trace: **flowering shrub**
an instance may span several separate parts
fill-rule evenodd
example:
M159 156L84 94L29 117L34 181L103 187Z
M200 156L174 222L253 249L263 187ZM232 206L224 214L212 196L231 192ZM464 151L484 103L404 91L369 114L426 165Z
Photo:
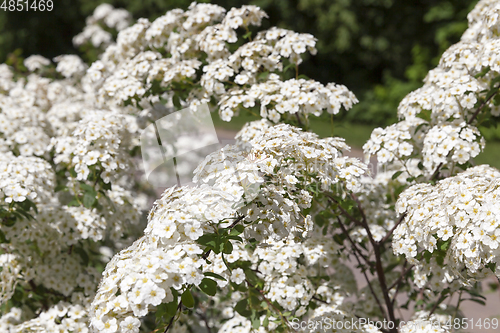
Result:
M500 171L486 165L473 167L473 159L486 145L479 128L496 125L499 115L498 18L499 6L493 1L481 1L469 16L469 28L460 42L445 52L438 67L430 72L423 87L409 94L398 107L399 122L384 129L377 127L364 147L367 156L377 154L379 171L372 176L366 163L343 155L349 148L342 138L321 138L307 130L309 117L349 110L358 99L344 86L332 83L324 85L298 74L305 53L315 54L315 37L277 28L256 32L266 14L255 5L227 10L215 5L193 3L188 10L173 10L151 22L144 18L131 25L128 13L103 4L97 8L84 31L73 40L77 46L89 43L102 52L98 60L88 65L75 55L61 55L52 61L35 55L24 60L31 74L23 76L5 65L0 65L0 279L0 328L7 332L126 332L153 331L286 332L290 331L323 332L329 329L297 323L343 323L369 318L354 329L336 326L331 331L397 332L400 321L396 309L413 307L412 319L398 329L402 332L448 332L458 327L445 324L456 318L463 292L480 303L477 282L488 276L500 276L497 269L500 214L498 203ZM186 107L195 112L201 104L208 104L227 122L240 112L258 112L263 119L246 124L236 137L236 142L206 156L194 171L193 185L168 187L147 214L143 214L157 195L136 167L141 131L160 118ZM353 275L357 268L367 282L359 288ZM459 293L457 307L442 302ZM107 28L118 31L116 43Z

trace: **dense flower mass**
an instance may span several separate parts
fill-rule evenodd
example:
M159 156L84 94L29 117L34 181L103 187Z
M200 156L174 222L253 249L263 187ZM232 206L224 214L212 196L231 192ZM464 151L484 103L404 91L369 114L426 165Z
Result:
M494 118L500 116L500 110L494 98L496 94L493 90L498 88L495 78L499 75L497 44L499 37L496 30L498 8L496 1L481 1L469 15L469 28L464 34L460 42L450 47L442 56L438 67L430 71L424 81L424 86L408 94L401 102L398 108L398 114L407 127L404 137L406 152L412 151L409 144L418 145L423 141L423 147L417 154L407 155L411 158L416 157L422 161L427 173L432 174L440 166L453 170L458 165L463 165L478 155L484 148L484 139L478 129L478 112L485 110L487 116ZM376 154L385 163L391 162L393 153L386 145L381 145L377 137L372 137L364 147L366 154ZM482 122L487 118L483 117Z
M431 285L433 289L443 289L444 285L456 279L463 283L469 283L470 279L479 278L493 274L500 275L491 265L498 262L497 254L500 240L500 230L498 226L500 222L500 208L498 204L498 196L500 192L500 171L484 165L471 168L453 177L442 180L437 185L423 184L412 186L399 197L396 209L399 213L407 213L404 222L394 231L393 248L396 253L403 254L412 261L418 263L417 255L423 251L433 252L440 249L447 248L446 258L441 258L450 263L443 268L443 273L437 276L436 272L441 270L436 264L431 262L432 269L422 260L422 265L427 266L419 273L424 275L418 280L418 284L423 286L431 274Z
M305 259L310 266L320 260L327 266L332 261L337 249L332 241L317 240L295 245L274 242L295 234L306 236L312 226L310 216L304 218L300 212L311 205L311 196L301 188L315 182L329 188L341 181L350 189L356 188L359 178L365 171L364 165L356 159L341 157L341 150L347 147L341 140L318 139L314 134L302 132L288 125L271 125L265 120L250 124L239 135L242 140L239 146L227 146L220 151L207 156L195 172L196 187L169 188L151 211L145 235L130 248L123 251L109 263L93 304L94 311L92 325L95 330L100 330L115 319L120 326L133 311L134 317L143 317L157 304L172 302L176 296L203 282L205 271L215 273L237 284L241 284L246 276L241 267L231 271L223 259L207 249L199 239L222 228L234 228L234 220L248 223L243 234L245 239L255 239L275 244L272 251L288 253L278 256L282 261L276 265L268 251L265 255L258 250L250 254L236 243L229 245L232 249L225 260L230 263L245 260L253 261L269 281L268 291L270 298L289 310L309 303L314 292L307 284L307 270L295 262L302 252L308 254ZM284 293L288 281L299 289L288 297ZM122 299L120 308L114 307L115 297ZM272 282L276 279L285 283L282 287L275 286ZM329 248L330 252L316 252L315 248ZM227 283L218 280L217 284L223 288ZM305 177L304 172L317 175ZM251 145L246 150L245 143ZM273 265L277 271L273 275Z
M90 65L75 55L62 55L50 60L36 54L25 59L26 75L2 63L0 71L0 332L79 332L132 333L157 331L280 332L352 332L347 328L294 325L301 322L344 323L367 317L373 320L354 331L396 333L395 328L379 328L374 322L406 320L397 309L414 307L415 313L399 332L450 332L447 323L459 310L443 303L446 298L467 293L474 301L478 280L498 273L500 233L500 171L485 165L473 167L473 159L486 147L481 127L497 124L499 114L499 6L495 1L485 0L469 14L469 27L460 42L450 47L424 81L424 86L405 97L398 107L399 123L374 130L364 148L367 157L377 155L379 169L373 178L366 163L344 155L349 148L342 138L319 136L306 130L309 117L349 110L358 100L345 86L333 83L323 84L299 75L299 67L307 53L315 54L316 39L311 35L274 27L255 33L267 14L255 6L227 9L211 4L191 4L187 10L174 9L151 22L143 17L133 24L129 12L104 4L96 8L83 32L74 38L74 44L99 55ZM177 138L189 126L180 121L180 108L200 116L202 108L218 112L221 119L229 121L243 111L261 115L262 119L246 124L232 143L199 158L198 148L211 140ZM185 157L173 160L177 176L192 178L192 185L168 187L160 196L137 167L139 150L146 156L141 134L150 129L164 161L166 152ZM360 285L352 271L359 270L364 280ZM191 158L178 151L194 151Z
M101 59L92 64L85 78L99 94L99 101L113 105L125 105L131 103L147 110L151 104L157 103L161 95L158 90L175 92L187 84L191 85L189 93L183 96L183 102L194 108L200 104L209 102L214 97L218 100L220 117L228 122L241 109L248 109L260 104L261 116L277 122L283 113L312 113L319 116L324 109L335 115L343 107L348 110L358 99L344 86L331 83L326 86L312 80L294 79L283 81L279 74L283 71L283 65L290 62L298 66L302 61L301 56L307 52L315 53L315 39L310 34L301 34L287 30L274 28L258 33L254 39L245 43L235 50L231 45L238 41L237 29L246 28L251 25L259 26L266 14L256 6L246 6L226 12L219 6L208 4L193 4L188 11L174 10L152 22L143 19L118 34L117 44L107 48ZM161 54L162 48L169 56Z

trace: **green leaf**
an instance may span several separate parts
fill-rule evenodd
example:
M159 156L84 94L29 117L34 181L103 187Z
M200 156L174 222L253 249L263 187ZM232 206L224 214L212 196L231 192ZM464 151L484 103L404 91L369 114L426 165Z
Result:
M193 308L194 306L194 299L189 289L188 289L182 294L181 299L183 305L189 308Z
M79 254L82 260L84 266L87 266L89 263L89 257L87 253L83 248L79 247L74 247L73 250L75 253Z
M395 173L394 173L392 177L392 180L394 180L400 176L403 172L404 171L399 171Z
M172 99L174 105L177 110L180 110L182 107L180 101L180 97L176 94L175 94Z
M168 305L164 303L158 305L156 309L155 317L158 319L160 319L166 316L168 307Z
M210 296L214 296L216 294L217 288L217 284L214 280L206 278L204 278L200 284L199 287L203 292Z
M253 32L249 31L243 35L243 38L246 39L250 39L252 34L252 33Z
M252 310L251 317L252 328L257 329L261 326L260 317L257 312L258 311Z
M171 288L174 298L172 302L166 304L167 306L167 312L166 312L169 317L170 318L175 316L177 312L178 304L178 294L176 289Z
M218 244L219 244L219 240L217 235L215 234L206 234L202 236L196 241L201 245L204 245L208 247L214 251L215 253L219 253L220 251Z
M102 182L101 184L101 188L104 190L111 190L112 187L111 182L106 183Z
M177 301L168 303L166 304L167 306L166 313L168 316L170 318L175 316L177 312L178 305Z
M0 243L7 243L7 240L5 235L2 231L1 229L0 232Z
M225 238L228 239L234 240L236 241L243 242L243 239L241 237L233 235L229 235Z
M66 205L69 207L70 207L74 206L76 207L80 206L80 202L79 204L78 200L74 199Z
M260 305L260 301L258 297L255 295L251 295L249 299L250 299L250 302L249 302L252 306L256 306Z
M80 187L86 192L91 192L96 193L95 189L91 186L87 184L83 183L80 183Z
M440 247L440 250L445 251L447 251L448 248L451 243L451 239L449 239L443 243Z
M320 227L323 227L325 225L326 221L326 219L321 215L316 215L314 218L315 223Z
M250 269L244 269L245 275L249 282L254 285L258 284L260 281L260 280L256 274Z
M489 66L487 67L486 67L479 73L475 75L475 78L478 78L483 77L489 72L490 68Z
M346 237L344 234L336 234L333 236L333 240L340 245L343 245L343 242Z
M69 188L65 185L67 184L60 184L55 187L54 192L64 191L68 189Z
M252 313L247 307L248 307L248 301L247 299L243 299L238 302L235 307L236 312L238 312L241 316L245 317L249 317Z
M83 203L86 208L91 208L96 201L96 196L89 192L86 192L84 195L83 199Z
M206 276L208 276L221 280L225 281L227 280L223 277L215 273L211 272L204 272L205 277Z
M485 305L486 304L483 300L474 298L470 298L472 299L468 299L468 300L478 303L482 305Z
M493 263L489 263L489 264L485 266L488 268L493 272L497 271L496 270L496 265L498 264L491 262Z
M223 248L222 252L226 254L231 254L233 250L233 246L231 242L230 241L226 241L223 246Z
M231 230L230 235L236 236L242 233L243 233L244 229L245 229L243 225L239 224L235 226L233 226L235 227Z

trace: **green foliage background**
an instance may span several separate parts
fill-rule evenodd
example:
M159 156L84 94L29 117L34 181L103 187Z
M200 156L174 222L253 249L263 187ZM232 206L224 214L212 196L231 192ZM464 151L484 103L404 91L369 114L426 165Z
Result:
M269 15L263 27L276 26L313 34L318 38L318 54L301 64L301 72L324 83L333 82L344 84L356 94L361 102L344 115L347 121L381 126L389 124L396 120L396 109L399 102L407 93L419 87L427 71L436 65L440 55L449 45L456 43L467 26L466 14L473 8L477 1L462 0L262 0L202 0L201 2L212 2L227 8L248 4L260 5ZM60 54L77 53L71 44L72 37L83 29L86 19L98 4L105 2L128 9L135 19L145 17L152 20L173 8L187 8L192 0L108 0L54 0L54 10L50 12L5 12L0 9L0 62L16 63L22 55L40 54L49 58ZM80 52L84 59L90 59Z

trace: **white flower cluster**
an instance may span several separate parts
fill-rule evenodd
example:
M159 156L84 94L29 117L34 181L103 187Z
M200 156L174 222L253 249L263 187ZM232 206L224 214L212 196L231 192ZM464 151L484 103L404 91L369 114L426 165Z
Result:
M280 125L272 126L266 119L247 124L237 136L242 141L251 144L253 148L252 153L258 158L259 171L268 176L265 186L261 188L256 200L242 213L246 216L245 220L255 223L245 229L249 237L254 237L261 242L270 236L276 239L286 237L291 231L299 231L305 235L311 227L309 222L299 214L300 210L311 206L312 196L305 188L309 185L313 185L322 190L340 192L345 188L350 191L357 191L360 187L360 178L367 170L366 165L357 159L341 156L343 150L350 149L341 138L329 138L319 139L317 135L309 132L304 132L289 125Z
M0 275L0 305L2 305L12 297L14 293L18 280L18 276L20 272L20 265L16 259L16 255L5 253L0 255L0 268L1 266Z
M57 163L62 162L66 163L74 167L77 175L77 180L86 180L90 172L90 168L95 165L99 165L100 176L105 183L109 183L112 179L116 180L122 175L120 171L129 168L131 163L130 156L127 156L128 151L131 147L130 136L138 130L137 126L131 116L127 116L107 111L88 111L81 121L80 120L71 136L61 136L52 139L51 144L48 148L54 147L56 152L54 159Z
M88 312L89 300L79 293L75 293L69 302L60 302L46 310L40 312L39 316L30 320L22 321L22 309L13 307L4 315L0 319L0 328L4 332L73 332L88 333L88 320L87 316Z
M221 119L229 122L235 114L233 110L238 110L238 107L249 108L255 106L256 101L260 101L260 113L261 117L270 119L275 123L279 121L282 114L286 112L292 114L298 113L311 114L319 116L325 108L329 114L337 114L342 106L348 111L358 101L352 92L351 92L344 86L331 83L325 86L318 82L312 80L298 79L300 80L292 79L282 82L277 74L271 74L266 82L252 85L249 90L239 89L235 89L229 90L230 94L224 96L220 102L220 111Z
M296 187L321 182L330 186L342 181L348 189L356 188L359 177L367 168L357 160L336 156L348 146L339 139L319 139L314 134L305 133L288 125L271 126L266 120L253 123L241 132L242 141L251 145L250 153L237 146L229 146L208 156L195 172L196 187L169 188L163 195L149 215L149 223L144 236L131 247L113 258L107 267L96 297L93 303L92 325L94 329L101 330L107 327L120 327L132 311L137 318L146 315L152 306L170 302L174 299L171 288L175 289L179 294L192 285L198 286L204 277L203 272L210 271L241 284L244 272L236 269L230 274L222 259L213 253L207 258L211 264L199 257L204 252L195 241L205 234L230 226L238 211L252 224L245 228L245 238L278 239L285 237L294 229L302 233L311 229L310 217L303 219L299 213L301 209L309 207L312 198L307 192ZM292 258L301 251L307 251L309 265L323 259L326 264L333 258L329 255L316 252L315 248L333 247L333 242L304 244L304 249L293 248L286 251L290 257L283 257L282 266L276 267L277 272L291 274L296 267ZM307 280L296 274L288 278L278 279L278 286L289 280L288 284L299 288L292 297L284 298L279 295L283 287L270 287L269 292L288 308L294 308L300 298L304 303L312 297L312 293L299 286ZM249 257L234 244L232 253L226 258L230 262ZM306 172L317 172L316 176L303 177ZM223 287L227 282L217 280L218 286ZM336 166L327 168L331 162Z
M459 279L464 285L475 279L495 273L499 276L498 271L493 271L491 264L497 263L499 256L500 230L498 226L500 222L498 199L500 192L500 171L487 166L478 166L469 169L453 177L447 178L439 182L434 186L427 184L414 185L401 194L396 205L397 212L401 214L406 213L405 221L394 231L393 249L396 254L404 254L411 263L425 263L421 256L423 251L445 251L446 273L439 275L439 283L431 285L438 289L442 288L444 283ZM435 270L425 269L427 275L436 275Z
M31 294L38 294L30 302L40 307L37 313L24 307L14 308L0 318L0 331L19 332L33 331L86 332L88 328L84 298L93 297L101 273L91 265L102 265L107 259L99 257L98 245L104 242L114 250L129 246L132 235L132 224L139 220L143 197L134 190L135 181L129 169L133 162L129 152L138 142L138 137L130 135L138 130L135 117L124 115L129 110L97 111L94 94L89 85L80 79L87 66L76 56L56 57L57 69L66 79L56 80L33 74L16 79L7 65L0 65L0 208L2 215L0 227L2 260L1 264L2 288L0 297L3 302L11 298L14 285L26 292L21 294L22 301L14 300L13 304L22 304ZM28 69L43 74L45 66L51 66L50 61L40 56L27 58L25 64ZM57 305L60 299L68 303L63 306ZM78 303L84 308L72 310Z
M112 43L113 37L109 30L113 29L117 31L121 31L130 25L131 21L131 14L124 9L118 9L109 4L105 3L96 7L92 15L88 17L87 16L85 29L73 38L73 44L76 46L81 46L89 42L95 47L106 47Z
M314 265L318 262L321 267L329 267L333 261L337 256L337 246L333 241L327 240L321 240L317 238L303 243L287 242L282 241L269 243L269 247L261 248L257 248L250 257L258 263L258 270L262 276L265 282L264 290L268 299L279 304L287 311L296 311L296 316L302 316L305 312L305 310L312 298L316 293L315 287L308 277L313 276L319 272ZM300 264L298 259L303 255L304 263Z
M9 91L14 85L15 84L13 80L12 79L14 75L9 66L5 64L0 64L0 92L4 93L5 91Z
M384 129L382 128L378 128L374 129L369 140L364 144L363 149L368 159L370 155L376 154L378 163L384 164L388 164L395 161L401 161L411 156L414 152L415 148L421 148L423 143L424 129L425 120L418 118L412 122L404 121L399 122Z
M452 123L435 126L430 129L424 139L424 146L422 152L424 159L423 165L428 171L435 170L439 164L446 164L451 155L451 161L459 164L463 164L475 157L484 149L485 143L479 131L476 127L467 124L463 121L459 120Z
M150 307L171 302L174 298L171 288L181 293L190 285L199 285L204 277L201 267L206 262L198 256L204 252L194 241L204 234L204 229L209 230L220 221L234 214L231 205L241 199L231 192L225 192L205 185L198 187L171 188L163 194L162 199L158 200L150 214L150 221L143 237L136 241L134 245L114 257L107 266L97 294L92 304L92 327L97 331L116 332L119 327L126 332L138 332L139 324L130 331L125 330L129 321L134 320L129 316L140 317L144 316L150 311Z
M142 317L150 311L149 307L173 301L172 287L180 293L190 285L199 285L204 277L203 272L210 270L205 261L199 258L203 251L195 241L207 232L213 231L215 227L228 227L231 223L231 218L235 218L236 208L244 203L245 188L240 183L256 183L261 181L255 166L250 163L244 163L247 152L228 146L222 150L207 157L206 162L219 159L212 155L220 155L225 164L219 166L221 173L214 172L215 179L209 175L197 175L196 179L201 185L194 187L171 188L164 192L161 199L157 201L149 216L149 221L144 237L135 242L133 246L114 257L108 265L93 305L96 310L93 314L92 326L99 331L114 332L120 327L126 331L125 327L132 318L128 316L132 311L135 317ZM227 270L222 261L212 257L212 266L223 267L222 271L216 270L219 275ZM118 290L120 295L116 296Z
M500 59L497 51L499 44L499 38L498 33L499 21L498 16L500 9L497 2L493 0L481 0L468 15L469 26L462 36L461 41L453 46L443 54L441 61L444 66L450 67L450 64L455 63L467 68L471 75L475 75L488 67L492 70L483 80L487 82L500 73ZM499 115L500 110L492 105L492 109Z
M187 94L183 93L181 101L184 105L195 108L202 103L209 103L212 97L216 97L222 119L229 121L235 114L240 106L251 108L259 101L262 116L277 122L283 113L311 113L319 116L325 108L329 113L336 114L343 107L347 110L359 100L344 86L331 83L325 86L312 80L294 79L283 82L277 72L282 72L285 59L298 65L304 52L316 53L314 36L282 29L274 28L258 33L254 39L243 44L231 54L229 45L238 42L236 29L260 24L266 14L256 6L246 6L231 9L226 15L224 8L214 5L193 3L186 12L173 10L151 22L143 19L118 34L117 44L107 48L100 59L92 64L85 78L99 94L99 101L104 104L121 106L130 104L149 110L151 105L162 100L171 100L173 95L168 93L180 89L187 84L190 88ZM168 56L163 55L162 50L167 52Z
M48 66L51 64L50 60L42 56L38 55L33 55L28 57L24 60L24 64L27 69L32 72L44 67L44 66Z
M61 55L54 58L54 60L57 64L56 71L60 73L67 78L74 77L78 77L84 75L88 66L82 61L82 59L75 55Z
M0 200L8 203L15 202L23 202L28 198L32 200L37 199L37 202L43 202L51 197L54 186L55 176L50 164L44 160L36 157L14 156L11 152L4 154L0 153Z
M438 67L430 71L424 81L424 86L408 94L401 102L398 108L398 114L408 125L417 127L425 143L420 157L428 175L432 175L439 165L452 170L456 164L464 164L479 154L484 148L484 140L476 126L478 122L478 111L499 117L500 108L493 103L495 79L500 73L500 60L498 50L500 40L497 31L499 6L495 1L485 0L479 2L475 9L469 14L469 28L464 34L460 42L450 47L442 56ZM377 156L386 155L385 147L376 150L376 145L370 143L365 153L372 154L377 153ZM414 132L409 128L409 135L414 136ZM383 163L388 163L387 159L382 158ZM493 88L493 95L487 93ZM379 154L380 149L383 153Z

